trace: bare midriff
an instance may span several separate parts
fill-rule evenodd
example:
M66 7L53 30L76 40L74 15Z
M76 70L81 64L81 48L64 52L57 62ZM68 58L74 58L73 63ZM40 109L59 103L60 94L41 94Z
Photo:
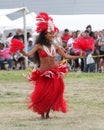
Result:
M49 57L40 58L40 63L41 61L40 66L40 71L45 71L51 69L55 67L54 57L47 56Z

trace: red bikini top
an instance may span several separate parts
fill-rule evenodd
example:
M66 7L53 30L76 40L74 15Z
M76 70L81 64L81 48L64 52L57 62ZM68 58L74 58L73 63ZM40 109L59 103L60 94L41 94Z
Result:
M49 55L44 51L46 50L43 50L39 51L39 56L40 58L47 57Z
M43 50L39 51L39 57L42 57L40 58L49 56L54 57L55 57L56 53L56 51L54 45L51 45L50 51L48 47L43 45Z

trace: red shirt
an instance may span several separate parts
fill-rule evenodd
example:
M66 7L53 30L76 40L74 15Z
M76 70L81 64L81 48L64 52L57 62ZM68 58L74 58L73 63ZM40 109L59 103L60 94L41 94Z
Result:
M67 43L70 38L71 38L71 34L63 34L62 37L62 41L65 41Z

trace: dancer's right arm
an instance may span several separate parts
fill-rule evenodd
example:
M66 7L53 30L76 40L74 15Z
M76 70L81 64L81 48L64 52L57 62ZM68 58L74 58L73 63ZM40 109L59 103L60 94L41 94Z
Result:
M34 54L34 53L40 49L40 46L39 45L35 45L33 49L29 52L27 52L23 50L20 51L23 55L28 57Z

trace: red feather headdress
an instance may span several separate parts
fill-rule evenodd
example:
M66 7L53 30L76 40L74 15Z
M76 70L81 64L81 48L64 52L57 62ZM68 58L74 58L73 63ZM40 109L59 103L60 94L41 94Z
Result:
M44 30L47 32L56 32L57 31L58 32L59 31L58 28L56 28L53 22L53 19L49 16L48 15L48 14L44 12L40 12L37 16L36 18L37 22L36 26L37 24L36 32L38 32L38 33Z

